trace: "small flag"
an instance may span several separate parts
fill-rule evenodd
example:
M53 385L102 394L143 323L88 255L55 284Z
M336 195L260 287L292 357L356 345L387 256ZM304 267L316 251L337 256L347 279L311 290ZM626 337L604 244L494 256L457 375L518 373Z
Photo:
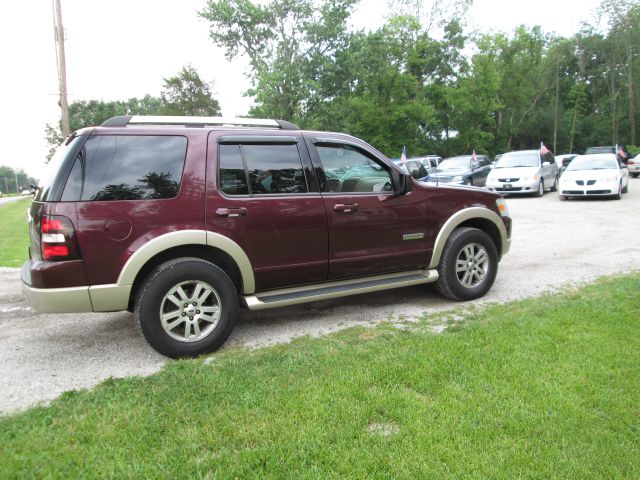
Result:
M541 155L545 155L550 152L549 151L547 147L545 146L543 142L541 142L540 145L540 153Z
M474 148L473 150L472 157L472 161L475 163L477 163L477 158L476 153Z
M623 159L627 159L627 155L623 148L617 145L616 146L616 154Z
M400 158L401 162L405 165L406 165L406 159L407 161L406 152L406 146L403 146L403 149Z

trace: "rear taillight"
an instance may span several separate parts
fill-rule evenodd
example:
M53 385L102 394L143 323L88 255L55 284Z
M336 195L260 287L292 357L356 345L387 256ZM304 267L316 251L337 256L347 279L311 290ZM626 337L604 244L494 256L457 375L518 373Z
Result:
M79 250L77 247L75 229L71 221L67 217L48 215L41 218L41 248L43 260L51 261L66 260L71 260L80 258Z

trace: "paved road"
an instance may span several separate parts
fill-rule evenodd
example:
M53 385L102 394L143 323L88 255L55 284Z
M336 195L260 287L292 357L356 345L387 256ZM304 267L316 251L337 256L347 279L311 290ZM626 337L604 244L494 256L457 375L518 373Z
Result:
M150 374L160 369L167 360L153 351L139 335L130 313L42 315L31 312L20 295L17 269L0 269L0 412L14 411L54 398L66 390L91 387L108 378ZM532 296L589 281L599 276L640 269L640 220L640 179L630 179L630 193L620 201L609 200L559 201L557 194L548 192L543 198L512 198L508 202L514 223L512 251L501 262L496 284L482 302L501 302ZM302 335L319 335L354 325L367 325L386 320L412 319L426 313L459 307L459 303L444 300L429 286L417 286L390 291L261 312L246 312L225 346L262 346L286 341Z
M6 197L0 198L0 206L4 204L5 204L20 200L20 199L24 199L26 197L18 196L16 197Z

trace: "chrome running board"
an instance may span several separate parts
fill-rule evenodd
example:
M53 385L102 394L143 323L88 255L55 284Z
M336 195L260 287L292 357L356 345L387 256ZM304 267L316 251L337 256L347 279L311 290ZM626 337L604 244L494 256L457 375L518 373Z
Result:
M439 276L436 269L431 270L417 270L391 274L357 278L349 280L329 282L301 287L276 290L241 297L246 307L250 310L261 310L342 297L352 295L408 286L430 283L437 281Z

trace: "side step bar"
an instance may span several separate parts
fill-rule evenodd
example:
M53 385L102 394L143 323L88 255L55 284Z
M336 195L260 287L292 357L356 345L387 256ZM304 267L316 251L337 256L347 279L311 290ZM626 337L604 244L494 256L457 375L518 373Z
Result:
M329 282L302 287L270 291L242 297L246 307L251 310L261 310L342 297L357 294L366 293L395 288L435 282L439 277L436 269L431 270L421 270L359 278L350 280Z

